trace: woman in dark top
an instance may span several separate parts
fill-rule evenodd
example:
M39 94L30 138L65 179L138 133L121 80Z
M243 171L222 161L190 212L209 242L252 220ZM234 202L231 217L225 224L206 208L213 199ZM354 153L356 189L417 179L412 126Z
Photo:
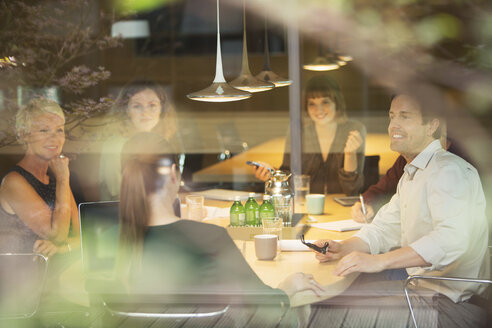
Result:
M361 123L347 119L345 111L345 101L338 85L334 80L327 76L317 76L308 81L303 98L304 116L302 134L302 174L310 175L310 193L344 193L348 195L357 194L363 184L363 174L365 139L366 129ZM286 141L286 145L281 170L290 170L290 136ZM264 167L255 168L255 176L265 182L269 178L269 171Z
M65 121L63 111L56 102L44 99L34 99L18 111L16 118L16 128L19 140L26 146L25 157L3 178L0 190L0 252L25 253L40 253L48 257L57 253L65 253L79 246L79 232L78 211L69 184L68 158L60 154L65 141L64 127Z
M130 139L123 148L121 197L120 204L120 227L119 250L116 267L118 276L138 293L205 293L243 296L250 294L277 298L286 304L288 297L299 291L309 289L316 293L322 288L312 280L312 275L298 273L291 276L279 285L280 290L265 286L249 266L224 228L209 224L181 219L174 214L173 206L180 184L180 175L177 169L175 156L168 154L170 148L168 143L156 134L148 133L141 133Z
M121 180L121 152L124 144L132 136L140 132L151 131L160 134L168 140L172 140L176 145L178 140L177 127L177 119L175 110L165 90L160 86L148 80L142 80L140 81L134 81L126 85L119 94L115 105L109 119L113 122L117 122L119 127L119 131L111 136L103 143L100 161L99 174L99 182L100 200L118 200L119 196Z

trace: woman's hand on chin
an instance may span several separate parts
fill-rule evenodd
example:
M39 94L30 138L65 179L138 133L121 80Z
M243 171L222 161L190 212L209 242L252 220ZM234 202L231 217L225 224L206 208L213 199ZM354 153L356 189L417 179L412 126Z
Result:
M63 155L59 155L49 161L49 166L55 177L57 181L68 181L69 177L69 159Z

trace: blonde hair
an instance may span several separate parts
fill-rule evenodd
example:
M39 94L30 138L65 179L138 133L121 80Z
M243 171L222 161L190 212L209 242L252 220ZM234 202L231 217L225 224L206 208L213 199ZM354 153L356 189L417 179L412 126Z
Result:
M18 141L24 144L25 143L22 137L26 134L30 132L31 125L35 118L37 116L44 113L50 113L55 115L61 118L65 123L65 117L62 109L59 104L52 100L44 98L35 98L28 103L24 106L20 108L16 115L16 125L15 123L16 134Z

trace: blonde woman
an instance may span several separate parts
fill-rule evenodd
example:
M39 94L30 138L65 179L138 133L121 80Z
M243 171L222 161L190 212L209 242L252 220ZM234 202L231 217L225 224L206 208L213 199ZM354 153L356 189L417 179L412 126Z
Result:
M19 141L24 144L26 151L21 161L3 178L0 188L0 252L25 253L40 253L49 257L57 253L65 253L79 246L79 221L77 207L69 185L69 159L61 154L65 140L64 124L65 120L63 112L59 105L53 101L39 98L31 101L19 110L16 117L16 130Z
M176 113L170 102L166 93L163 88L152 82L148 81L132 83L124 87L117 100L117 106L118 114L124 116L124 122L122 132L109 138L104 143L101 155L99 175L100 187L100 200L118 200L121 182L121 151L124 144L130 137L140 132L154 132L163 136L166 140L173 141L176 135L177 125Z

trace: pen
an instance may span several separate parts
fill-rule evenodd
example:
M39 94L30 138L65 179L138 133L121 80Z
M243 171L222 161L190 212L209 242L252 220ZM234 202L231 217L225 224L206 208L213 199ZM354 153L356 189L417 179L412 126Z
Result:
M367 212L362 194L360 194L359 197L361 204L362 214L363 212L365 223L368 223L366 218Z

